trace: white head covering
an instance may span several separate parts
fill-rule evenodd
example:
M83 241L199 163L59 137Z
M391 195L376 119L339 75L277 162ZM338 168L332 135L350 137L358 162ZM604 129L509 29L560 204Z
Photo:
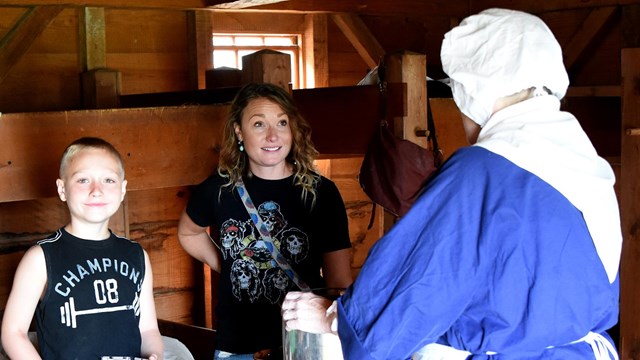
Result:
M490 9L464 19L460 24L445 35L441 50L441 55L443 70L450 78L454 100L462 112L482 127L492 114L495 101L500 98L514 94L528 88L535 87L539 90L544 86L560 99L565 95L569 80L563 62L562 51L553 34L542 20L532 15L517 11L502 9Z
M616 280L622 244L619 210L613 186L615 182L614 174L608 162L599 156L575 117L569 113L560 111L560 101L568 86L568 78L563 64L560 46L544 23L535 16L510 10L490 9L469 17L446 35L442 47L442 62L444 70L451 78L454 100L462 112L482 127L475 145L483 147L506 158L521 168L531 172L563 194L582 214L610 282ZM539 96L508 106L492 114L496 100L534 86L540 91L543 86L551 90L554 97L537 90Z

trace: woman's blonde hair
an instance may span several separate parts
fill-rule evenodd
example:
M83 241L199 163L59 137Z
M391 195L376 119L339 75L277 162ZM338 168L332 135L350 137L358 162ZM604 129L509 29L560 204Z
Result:
M296 106L290 94L281 87L267 83L251 83L242 87L236 95L231 105L224 130L222 145L220 152L218 168L218 174L229 179L224 187L236 187L241 176L251 176L248 165L248 158L246 152L239 150L238 139L235 129L235 125L241 126L242 115L249 102L256 99L263 98L275 103L287 114L292 135L292 145L286 160L294 169L295 185L302 187L302 200L306 201L308 195L312 194L312 204L315 203L317 184L321 177L315 170L314 161L318 154L311 140L311 127L302 116Z

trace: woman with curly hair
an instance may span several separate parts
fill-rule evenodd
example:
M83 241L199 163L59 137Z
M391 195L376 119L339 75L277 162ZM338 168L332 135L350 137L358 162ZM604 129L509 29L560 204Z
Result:
M255 359L267 354L271 360L281 356L281 323L280 306L287 292L299 288L279 265L270 251L270 243L261 236L244 205L240 194L246 189L263 224L270 234L271 242L308 288L345 288L351 283L348 223L343 201L334 183L316 172L313 161L318 154L311 141L311 128L298 111L289 93L276 85L252 83L243 87L233 100L225 126L217 171L194 189L179 222L178 235L181 244L188 253L221 274L217 310L217 347L215 359ZM211 230L212 240L207 232L208 226Z

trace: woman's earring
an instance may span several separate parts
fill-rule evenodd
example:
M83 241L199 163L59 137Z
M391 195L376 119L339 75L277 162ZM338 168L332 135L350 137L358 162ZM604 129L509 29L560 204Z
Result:
M243 142L242 140L238 140L239 151L242 152L244 151L244 147Z

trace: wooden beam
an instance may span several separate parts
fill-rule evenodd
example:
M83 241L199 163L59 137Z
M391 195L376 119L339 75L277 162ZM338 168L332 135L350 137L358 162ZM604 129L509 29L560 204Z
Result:
M572 38L564 47L564 60L565 66L569 72L579 58L582 57L586 50L593 40L603 29L608 20L612 17L616 10L616 6L612 6L608 7L602 7L591 10L586 20L581 23L581 25Z
M0 7L15 7L38 6L62 6L67 8L80 7L128 8L181 9L179 10L199 9L203 9L207 8L207 0L117 0L2 0Z
M296 13L307 13L311 12L326 13L355 13L367 15L406 16L434 16L461 17L469 15L469 5L467 1L434 0L427 1L421 0L368 0L364 2L360 0L297 0L293 1L279 0L248 0L232 1L210 0L2 0L0 7L18 7L44 5L63 5L69 7L79 7L83 6L113 8L145 8L190 10L201 9L208 9L212 11L246 11Z
M428 16L463 17L469 14L469 3L465 1L435 0L426 1L422 0L369 0L365 1L357 0L297 0L293 1L281 2L272 4L253 7L246 9L251 11L294 12L348 13L364 15L405 16L419 17Z
M547 12L604 7L633 4L637 3L637 0L591 0L587 1L583 0L542 1L520 0L472 0L470 3L470 14L478 12L484 9L495 7L505 8L524 11L536 14Z
M405 51L386 55L384 59L386 71L386 80L391 83L402 83L407 84L407 90L405 104L406 114L394 121L394 128L396 136L409 140L425 148L428 146L426 138L417 136L416 131L427 129L427 109L426 105L427 97L427 83L426 64L427 60L426 55L412 52Z
M228 1L208 0L206 2L208 7L216 9L240 9L244 8L270 4L289 1L290 0L246 0Z
M333 14L331 17L354 47L358 53L369 67L372 68L376 66L380 60L385 55L385 51L383 48L358 15L344 14Z
M38 6L27 9L24 14L0 41L0 84L8 74L13 66L18 63L21 58L28 50L33 43L55 17L62 11L63 7L59 6Z
M305 16L305 28L303 44L303 58L305 79L304 84L301 88L329 87L329 73L328 26L327 14L310 14Z
M638 0L589 0L538 1L522 0L477 0L467 1L433 0L429 1L419 0L369 0L365 2L360 0L297 0L293 1L279 0L248 0L230 1L208 0L3 0L0 7L18 7L46 5L62 5L68 7L79 7L83 6L113 8L145 8L190 10L191 9L209 9L213 11L235 11L302 12L341 13L354 13L364 15L404 16L425 17L450 17L461 18L490 7L501 7L537 13L574 9L594 8L598 7L636 4Z
M193 185L205 179L214 169L229 105L188 106L2 114L0 119L0 203L55 197L55 181L57 177L59 158L66 146L81 136L99 136L109 141L123 154L129 191L156 189ZM312 140L323 158L363 155L380 118L378 112L380 96L377 86L354 86L350 87L294 90L293 96L301 112L313 127ZM403 116L402 98L405 91L403 84L389 84L389 116ZM338 114L334 109L342 109Z
M640 352L640 274L637 270L640 266L640 225L640 184L638 180L640 176L640 134L634 134L634 130L640 130L640 69L637 65L640 61L640 48L622 49L622 85L623 91L622 106L622 136L620 194L620 208L622 225L623 241L622 257L620 272L620 359L637 359Z
M4 114L0 116L0 192L0 202L36 199L56 196L55 181L57 177L59 158L66 146L75 139L84 136L98 136L112 142L124 158L128 190L151 189L190 185L198 183L211 173L217 160L216 150L219 146L228 106L210 105L137 109L123 109Z
M79 59L83 71L87 71L102 68L106 68L106 41L104 8L86 7L79 10L80 15L79 28Z

